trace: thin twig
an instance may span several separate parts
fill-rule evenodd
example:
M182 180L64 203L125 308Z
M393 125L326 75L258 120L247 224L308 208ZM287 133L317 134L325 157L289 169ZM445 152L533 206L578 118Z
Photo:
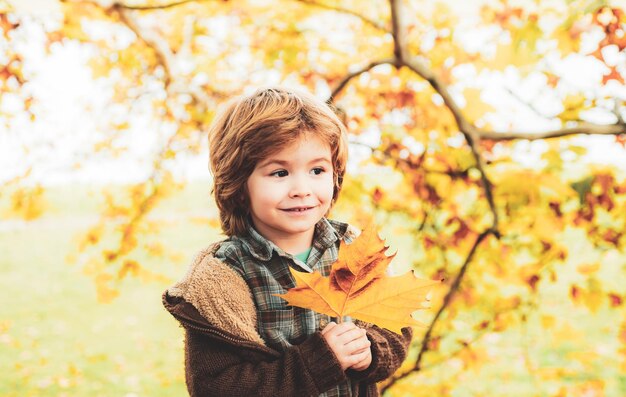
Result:
M372 69L377 66L385 64L395 64L393 59L389 58L377 60L372 62L360 69L354 72L346 74L333 90L330 97L327 101L329 103L333 101L335 97L339 94L352 79Z
M95 0L60 0L61 3L74 4L91 4L103 8L115 8L113 7L122 8L127 10L144 11L166 9L171 8L189 3L197 2L196 3L209 1L207 0L181 0L170 3L166 3L157 5L128 5L122 2L115 2L109 5L105 6L101 4Z
M163 67L165 76L164 79L164 85L166 89L169 87L173 79L172 64L171 59L173 56L169 47L165 44L164 40L155 37L151 37L147 32L141 30L136 22L127 9L117 4L116 4L111 8L119 14L121 20L130 30L134 32L138 39L142 41L145 45L153 50L157 59L157 62Z
M505 91L515 99L519 102L527 107L534 113L538 116L543 118L546 119L550 119L554 118L554 117L543 114L537 107L522 98L516 93L511 89L509 87L505 87Z
M602 125L587 123L582 123L574 127L553 130L535 133L531 132L525 132L513 131L509 132L487 131L483 130L477 131L477 135L481 138L497 141L504 141L521 139L528 140L551 139L574 135L615 135L626 134L626 124L620 124Z
M196 3L205 2L209 0L181 0L174 2L170 3L166 3L158 5L142 5L144 6L127 5L120 2L116 2L115 5L122 8L129 10L141 11L145 11L165 9L171 8L183 5L189 3Z
M354 16L360 19L367 24L375 28L384 32L389 33L389 29L375 21L357 12L347 9L340 7L325 4L310 0L295 0L304 4L317 7L342 13Z
M437 170L428 168L420 164L420 170L422 170L428 174L447 175L452 179L467 178L469 170L456 170L452 169L444 170ZM393 160L398 163L402 163L412 167L412 164L407 160L391 156L391 155L375 147L362 142L351 139L349 141L349 145L361 146L370 149L374 153L382 155L385 159L389 160Z
M441 357L435 361L431 362L427 365L421 366L421 371L424 371L432 369L444 363L457 356L464 350L471 347L475 343L477 342L484 336L489 332L492 331L495 325L491 322L491 326L488 326L479 330L471 339L466 342L464 342L462 347L450 353L445 356ZM512 312L518 308L516 307L510 307L505 309L495 312L493 316L494 320L499 315L510 312Z
M414 366L411 370L404 373L397 377L393 378L390 382L386 384L381 392L381 394L392 386L398 381L406 377L413 372L418 372L421 368L421 363L425 353L429 350L428 346L433 330L444 312L450 304L454 296L457 292L474 255L478 247L485 238L491 234L495 234L493 229L488 229L480 234L475 241L457 275L444 299L442 304L430 324L422 341L420 349Z

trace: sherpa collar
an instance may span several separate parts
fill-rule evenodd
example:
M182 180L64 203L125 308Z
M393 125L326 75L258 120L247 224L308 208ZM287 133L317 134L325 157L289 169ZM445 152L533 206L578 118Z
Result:
M188 323L197 322L198 318L196 313L191 313L185 308L185 304L191 304L203 318L199 320L205 322L206 326L216 328L237 336L244 340L266 345L257 331L256 309L249 288L241 276L221 261L213 257L217 244L200 252L194 260L183 278L164 293L164 299L167 309L185 325L186 319ZM179 298L177 303L169 304L168 297Z

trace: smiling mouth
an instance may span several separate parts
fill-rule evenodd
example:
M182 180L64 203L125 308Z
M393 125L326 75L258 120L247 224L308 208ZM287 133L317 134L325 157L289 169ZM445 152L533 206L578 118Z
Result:
M294 208L281 209L284 211L291 212L303 212L315 208L313 207L296 207Z

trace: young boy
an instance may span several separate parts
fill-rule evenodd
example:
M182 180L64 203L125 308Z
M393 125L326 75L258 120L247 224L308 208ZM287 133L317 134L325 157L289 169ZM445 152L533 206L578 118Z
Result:
M379 395L375 383L389 377L404 361L412 333L407 327L401 335L371 325L342 322L311 310L288 306L285 301L274 295L296 286L288 268L303 272L319 271L326 276L337 257L341 239L350 244L355 234L347 224L325 219L340 192L347 159L347 144L345 127L327 105L310 94L281 88L269 88L232 100L217 116L209 132L210 165L214 178L213 190L220 214L221 226L228 239L213 245L198 254L184 278L162 294L164 305L186 330L185 365L187 387L191 396L372 396Z

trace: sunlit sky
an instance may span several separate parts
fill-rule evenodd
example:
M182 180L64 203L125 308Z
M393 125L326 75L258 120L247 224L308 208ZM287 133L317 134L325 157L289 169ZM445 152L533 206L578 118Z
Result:
M32 180L50 184L81 182L125 182L143 179L149 167L150 157L158 147L160 140L172 130L163 125L155 125L154 119L149 116L149 103L145 103L145 114L139 102L133 110L133 130L126 131L124 141L131 149L128 154L111 161L90 161L88 149L103 135L98 127L104 119L125 118L129 109L111 106L114 90L102 80L94 80L87 62L92 55L89 48L76 43L53 46L51 52L44 51L44 31L32 23L28 32L19 44L25 55L25 65L31 75L29 90L38 100L35 105L39 118L32 120L25 114L12 119L8 131L0 122L0 183L23 173L27 166L33 165ZM559 120L548 120L541 117L508 92L513 91L518 98L531 101L546 114L557 114L561 103L553 97L538 96L546 82L538 73L523 78L515 68L507 68L503 72L479 73L471 65L455 69L459 81L469 79L483 88L482 99L497 110L485 118L495 129L533 131L559 128ZM571 56L562 61L552 60L552 66L572 88L591 93L603 72L598 63L580 56ZM580 136L575 138L579 145L587 147L589 151L584 161L612 165L626 170L626 150L613 142L615 137L592 137ZM61 14L56 0L10 1L17 13L26 14L47 24L59 24ZM200 155L186 158L177 171L185 179L208 178L206 148ZM546 147L545 142L521 142L517 143L518 160L529 165L535 164ZM16 96L3 95L0 105L2 110L11 113L20 110L21 102ZM474 31L463 36L470 46L486 39L484 31ZM616 82L605 88L615 97L626 99L626 88ZM604 114L589 115L600 124L615 122ZM613 61L626 63L626 53L607 54ZM463 104L462 87L451 87L452 94ZM591 37L583 46L593 42Z

